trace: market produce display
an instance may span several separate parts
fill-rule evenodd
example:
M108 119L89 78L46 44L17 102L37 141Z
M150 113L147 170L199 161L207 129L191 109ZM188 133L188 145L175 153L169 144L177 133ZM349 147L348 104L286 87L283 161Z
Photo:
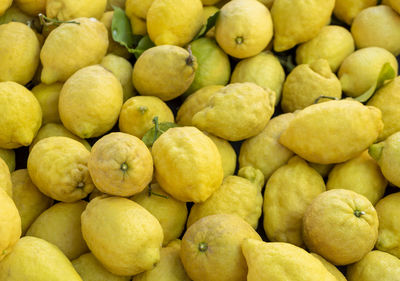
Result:
M400 0L0 0L0 281L363 281L400 281L400 79L398 75L400 52Z

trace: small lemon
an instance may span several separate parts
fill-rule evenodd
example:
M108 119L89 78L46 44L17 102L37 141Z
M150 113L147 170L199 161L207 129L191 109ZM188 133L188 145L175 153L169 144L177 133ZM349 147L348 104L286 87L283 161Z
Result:
M72 75L65 83L62 88L59 99L59 112L61 121L66 128L76 135L82 138L88 138L101 136L111 129L117 121L123 102L123 91L120 81L109 71L99 65L84 67Z
M156 217L162 227L164 235L163 245L167 245L171 241L177 239L182 233L184 229L188 213L186 203L177 200L170 196L162 190L158 184L154 183L140 193L133 196L131 199L143 207Z
M140 35L144 36L147 35L147 24L145 20L135 16L136 15L131 15L130 19L131 25L132 33L136 35Z
M285 79L285 74L284 70L277 57L273 55L273 53L269 51L264 51L253 57L242 60L235 66L231 79L230 83L235 83L252 82L266 89L270 89L274 92L276 96L275 105L279 103L281 95L283 83Z
M159 123L166 122L174 122L174 117L173 113L166 103L157 97L153 96L136 96L127 100L123 105L120 113L119 120L119 128L122 132L130 134L137 137L141 139L145 134L149 130L154 126L153 119L157 117Z
M363 10L369 7L377 5L378 0L336 0L335 2L335 6L333 12L336 17L340 20L343 21L349 25L351 25L353 21L354 18Z
M223 178L223 170L221 161L221 157L216 146L210 138L194 127L176 127L168 130L159 137L154 143L152 147L152 154L155 167L155 171L156 178L162 189L180 201L202 202L208 198L218 189L222 182Z
M231 141L239 141L256 135L262 131L270 119L274 111L275 95L272 91L264 89L254 83L246 82L244 83L236 83L230 84L215 93L208 99L207 106L195 114L192 119L192 123L197 127L224 139Z
M309 64L319 59L325 59L329 62L332 72L336 72L343 61L347 56L354 52L355 46L354 40L351 33L344 27L333 25L327 25L322 28L316 37L298 46L296 50L296 60L297 64Z
M242 251L245 257L249 270L247 277L247 281L265 281L270 280L279 281L296 280L319 281L337 281L319 261L303 249L289 243L277 242L269 242L269 243L252 239L247 239L241 245Z
M6 149L0 148L0 158L4 160L4 161L7 165L11 174L15 169L16 164L16 160L15 151L11 149Z
M0 24L3 24L8 23L13 21L20 22L26 24L34 19L32 18L34 17L27 15L18 8L16 4L15 4L8 8L2 16L0 16Z
M27 169L21 169L15 171L11 173L12 186L13 192L12 198L17 208L21 218L21 222L22 234L25 234L26 231L39 215L47 209L53 204L53 200L42 193L39 190L33 183L30 178Z
M81 231L81 215L87 206L87 202L81 200L73 203L65 203L61 202L52 206L39 215L29 228L26 233L27 236L33 236L47 241L58 247L65 255L68 259L72 260L89 251L88 247L83 239Z
M66 202L73 202L86 197L94 188L87 166L87 162L91 153L80 142L67 137L57 136L43 139L35 145L29 154L27 164L29 175L32 181L39 189L42 193L56 200Z
M357 97L365 92L375 85L382 67L385 63L389 63L394 70L397 77L398 67L398 63L395 56L385 49L378 47L368 47L366 48L360 49L349 55L342 63L338 71L338 77L341 83L343 92L348 96L353 97Z
M274 50L278 52L284 51L290 49L296 45L307 41L317 36L323 26L329 21L335 4L335 0L324 0L296 1L294 2L290 0L275 0L271 10L274 27Z
M147 12L146 23L147 21L147 30L151 40L153 42L158 46L167 44L179 46L184 46L192 40L199 31L202 25L203 12L201 0L154 0Z
M135 16L140 18L146 20L148 11L152 4L154 0L126 0L125 4L126 8L125 11L128 16L128 17Z
M153 170L153 160L150 152L144 143L136 137L125 133L117 132L105 135L101 138L93 145L88 162L88 166L91 177L97 189L107 194L119 196L131 196L142 191L152 180Z
M237 215L229 214L217 214L202 218L189 227L183 236L180 254L181 259L188 276L194 281L237 281L246 279L247 269L246 262L240 247L244 240L250 238L262 241L261 238L255 230L244 220Z
M48 85L42 83L34 87L32 90L31 90L39 102L42 110L42 124L53 123L57 123L61 122L60 119L58 109L58 104L60 92L63 85L62 83L56 83Z
M0 82L0 148L11 149L30 145L30 144L41 126L42 118L42 111L39 103L31 91L20 85L14 82Z
M105 55L109 44L107 30L103 24L94 18L78 18L73 21L77 23L63 23L49 34L40 52L40 57L43 67L41 78L42 82L46 84L51 84L58 81L63 82L78 70L86 66L95 64L100 62Z
M283 87L281 105L284 112L293 112L313 104L318 97L323 96L328 96L333 98L340 99L342 95L341 84L337 77L331 70L328 61L324 59L319 59L308 64L302 64L295 67L287 77Z
M262 4L255 0L237 0L229 2L222 7L215 26L215 37L219 45L226 53L236 58L246 58L256 55L266 48L273 36L273 27L271 15L268 9Z
M303 217L303 238L306 245L309 250L320 255L335 265L347 265L358 261L364 257L367 253L373 249L378 236L378 219L377 212L370 201L364 196L352 191L343 189L334 189L319 194L311 203L308 207Z
M381 117L381 112L377 108L370 106L366 106L361 103L354 100L346 99L337 101L334 100L311 105L298 112L287 128L280 136L279 142L304 159L314 163L324 164L337 163L346 161L360 154L374 142L383 128L383 123Z
M317 254L313 253L310 253L314 258L318 259L329 272L330 273L336 278L336 281L347 281L342 272L335 266L326 260L321 256Z
M141 95L151 96L155 96L165 101L173 99L184 93L190 86L194 79L197 66L196 60L193 55L183 48L171 45L164 45L150 48L141 55L134 65L132 77L134 86Z
M44 14L46 9L46 0L14 0L15 3L18 7L22 11L27 14L32 16L36 16L40 13Z
M225 140L210 134L206 132L204 132L214 143L216 145L221 157L221 161L224 173L224 177L235 174L234 173L236 168L236 162L237 158L236 153L232 146L229 142Z
M50 18L55 18L62 21L66 21L77 18L84 17L88 18L92 17L100 19L104 12L107 4L107 0L82 0L78 1L70 0L46 0L46 15Z
M7 81L13 81L23 85L27 84L33 77L38 66L39 62L40 45L38 39L35 34L34 31L25 24L18 22L12 22L0 25L0 82Z
M10 172L8 167L6 163L3 159L0 158L0 189L1 189L7 193L11 198L13 189L12 188L12 184Z
M107 270L114 274L122 276L129 276L138 274L144 271L149 270L160 260L160 251L163 239L163 233L162 228L157 219L144 208L138 204L128 199L119 197L110 197L106 198L98 197L90 201L82 215L82 234L89 248L94 255Z
M118 276L111 273L105 269L92 253L87 253L82 255L76 259L71 261L74 267L77 272L81 277L83 281L95 281L93 280L100 281L131 281L130 276Z

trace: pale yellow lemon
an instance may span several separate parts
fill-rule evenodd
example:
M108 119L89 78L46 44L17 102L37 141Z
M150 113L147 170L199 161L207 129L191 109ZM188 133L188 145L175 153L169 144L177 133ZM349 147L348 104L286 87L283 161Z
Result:
M60 123L60 120L58 108L59 95L63 85L62 83L56 83L48 85L42 83L32 88L32 92L35 96L39 102L42 110L42 124L53 123Z
M355 17L363 10L369 7L373 6L377 4L378 0L336 0L335 2L335 6L333 12L336 17L340 20L343 21L349 25L351 25Z

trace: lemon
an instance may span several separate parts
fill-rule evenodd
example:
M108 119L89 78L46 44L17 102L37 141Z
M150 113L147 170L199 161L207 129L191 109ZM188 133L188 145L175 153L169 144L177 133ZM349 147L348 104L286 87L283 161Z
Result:
M77 2L73 0L46 0L46 15L50 18L55 18L59 20L66 21L73 19L84 17L88 18L92 17L100 19L104 12L107 4L107 0L81 0Z
M275 0L271 10L274 27L274 50L278 52L284 51L290 49L296 45L307 41L317 36L321 29L329 21L335 4L335 0L327 0L323 1L319 0L302 1L280 0Z
M131 196L142 191L152 180L153 170L153 160L150 152L144 143L136 137L125 133L117 132L105 135L96 142L92 148L88 162L88 166L91 177L97 189L105 193L118 196Z
M38 189L32 182L29 176L27 169L20 169L11 173L12 187L13 191L12 198L17 208L21 218L21 222L22 234L24 234L29 227L41 213L47 209L53 204L53 200L41 193Z
M27 15L18 8L16 4L14 4L9 7L1 17L0 15L0 24L3 24L8 23L13 21L20 22L26 24L30 21L32 21L34 17Z
M215 26L215 37L220 47L228 54L236 58L246 58L256 55L266 48L273 36L273 27L271 15L268 9L262 4L255 0L237 0L229 2L222 7Z
M336 72L345 58L349 55L354 52L355 46L354 40L351 33L344 27L333 25L323 26L317 35L312 39L298 46L296 50L296 60L297 64L309 64L319 59L324 59L328 61L331 68L332 72Z
M157 46L167 44L179 46L184 46L192 40L199 31L202 25L203 12L201 0L153 0L151 5L147 12L146 20L148 33L152 42L154 42ZM147 0L143 2L149 2Z
M61 123L60 119L58 109L59 94L63 85L62 83L56 83L48 85L42 83L32 88L32 92L35 96L39 102L42 110L42 124L53 123Z
M377 5L378 0L336 0L335 2L335 6L333 12L336 17L340 20L343 21L349 25L351 25L355 17L363 10L367 8L372 6Z
M188 228L183 236L180 255L183 265L189 277L194 281L199 281L203 280L212 281L223 281L228 280L233 281L246 280L247 268L245 259L240 249L241 243L246 239L250 238L262 241L257 232L245 221L236 215L228 214L217 214L202 218Z
M146 20L147 15L148 11L152 4L154 0L126 0L125 5L126 7L125 11L129 18L132 15L140 18Z
M39 103L31 91L20 85L14 82L0 82L0 148L9 149L17 148L23 146L28 146L32 141L41 126L42 118L42 111Z
M319 255L314 253L310 253L314 258L318 259L329 272L330 273L336 278L336 281L347 281L347 280L339 269L335 266L329 262Z
M7 1L2 1L0 5L0 16L4 14L7 9L12 5L13 1L14 0L5 0Z
M398 13L400 13L400 3L398 1L394 0L387 0L388 4Z
M378 214L379 222L379 230L378 239L375 245L376 249L386 252L400 258L400 242L398 238L398 234L400 230L400 225L398 219L398 215L400 212L399 204L400 200L400 193L398 192L386 196L379 201L376 205L376 210Z
M397 172L400 166L399 156L400 154L400 131L390 136L384 141L370 146L369 151L370 155L377 161L384 177L391 183L400 188L400 177L398 172Z
M40 52L40 57L43 67L41 75L41 81L46 84L51 84L57 82L64 82L73 74L78 70L86 66L95 64L100 62L107 52L108 44L108 36L106 27L100 22L92 18L78 18L73 21L79 23L66 23L62 24L51 32L48 36Z
M396 76L396 78L386 84L376 92L368 102L367 105L376 107L380 110L382 114L382 118L384 125L383 131L380 134L378 140L383 140L394 133L400 130L400 125L397 121L399 120L400 116L400 97L396 94L400 89L400 78Z
M223 168L224 173L224 177L235 174L234 173L236 168L236 162L237 158L236 153L231 144L227 141L210 134L204 132L214 143L216 145L218 150L221 157L222 168Z
M119 128L121 132L127 133L137 137L141 139L145 134L149 130L154 126L153 119L157 117L159 123L168 122L174 122L174 117L173 113L166 103L157 97L153 96L136 96L127 100L123 105L120 113L119 120Z
M167 245L171 241L176 239L180 236L184 229L188 213L186 203L176 200L163 191L157 183L154 183L140 193L133 196L131 199L143 207L156 217L162 227L164 235L163 245Z
M275 171L268 180L265 189L264 196L263 211L264 215L263 222L264 229L269 241L276 242L286 242L300 247L304 247L302 235L302 220L307 208L315 197L325 191L325 184L322 177L303 160L297 156L293 156L288 163Z
M99 65L84 67L72 75L65 83L61 91L59 99L59 112L61 121L66 128L76 135L82 138L88 138L101 136L111 129L117 121L123 102L123 90L121 84L113 74Z
M223 179L223 171L221 161L221 157L216 146L210 138L194 127L176 127L168 130L155 141L152 147L152 154L155 167L155 173L157 181L160 184L161 188L178 200L186 202L190 201L195 202L200 202L204 201L212 195L219 187Z
M21 235L21 218L17 208L10 196L2 189L0 187L0 201L1 205L0 216L1 220L0 221L1 228L0 229L0 261L6 256L11 252L14 245L17 242ZM3 263L0 262L0 281L1 279L1 264Z
M82 215L82 234L89 248L94 255L107 270L116 275L127 276L135 275L152 268L154 264L158 262L160 258L160 251L163 239L163 233L162 228L157 219L146 210L138 204L126 198L114 197L103 198L98 197L90 201Z
M375 46L383 48L389 51L396 56L400 54L400 15L390 7L383 5L368 8L362 11L357 15L352 24L351 29L357 48L362 48Z
M287 77L283 87L281 105L284 112L293 112L313 104L318 97L323 96L328 96L334 98L340 99L342 95L341 84L337 77L331 70L328 61L324 59L320 59L307 64L301 64L294 68Z
M156 264L154 268L150 270L143 273L137 275L133 277L132 281L161 281L159 280L168 281L190 281L183 267L179 254L180 254L181 244L180 240L175 240L165 247L160 250L160 262Z
M288 149L279 143L279 138L282 132L285 131L291 121L295 116L291 113L287 113L285 114L281 114L271 119L263 130L259 134L244 141L241 146L239 156L239 163L241 168L247 166L252 166L257 169L261 170L267 181L274 171L283 165L293 156L293 152Z
M347 57L342 63L338 71L338 77L341 83L343 92L348 96L353 97L357 97L365 92L375 85L382 67L385 63L389 63L394 70L397 77L398 63L395 56L385 49L378 47L367 47L356 51Z
M376 161L369 156L368 151L364 151L362 154L343 163L335 165L329 174L327 185L327 189L348 189L363 195L369 199L374 206L378 200L383 197L387 185L387 181L384 177Z
M29 228L26 233L27 236L32 236L40 238L49 242L56 246L64 253L66 257L72 260L89 251L87 246L82 236L81 229L81 213L86 209L87 202L82 200L72 203L65 203L61 202L54 205L39 215Z
M123 100L124 102L131 97L135 95L132 80L132 66L129 61L122 57L112 54L107 54L102 60L100 64L105 68L113 73L120 82L123 90Z
M196 60L198 66L195 72L195 78L185 94L190 94L208 85L225 85L229 82L231 68L230 67L230 63L228 57L217 44L214 39L204 37L191 42L191 50Z
M15 3L18 7L22 11L27 14L32 16L36 16L40 13L44 14L46 9L46 0L14 0Z
M378 236L378 219L377 212L369 200L364 196L352 191L343 189L333 189L320 194L311 202L306 211L303 218L303 238L306 245L309 250L320 255L335 265L347 265L358 261L366 255L374 246Z
M365 281L382 280L396 280L400 274L400 260L394 256L384 252L376 250L369 253L362 259L358 262L347 267L347 280L352 281L356 281L361 280Z
M131 25L132 33L136 35L140 35L144 36L147 35L147 24L145 20L135 16L136 15L131 15L130 19Z
M206 86L198 90L186 98L182 105L179 108L176 116L176 120L178 124L186 126L192 126L192 119L195 114L206 107L209 99L212 95L224 87L221 85L212 85L210 86Z
M288 243L278 242L269 242L269 243L252 239L247 239L242 243L241 247L247 263L249 270L247 277L247 281L263 281L272 280L281 281L292 280L325 281L335 281L335 279L318 260L301 248L300 248Z
M265 90L261 87L253 83L246 82L244 83L236 83L230 84L215 93L208 99L207 106L195 114L192 119L192 123L197 127L224 139L231 141L239 141L256 135L262 131L270 119L274 111L275 95L271 90Z
M13 192L12 185L11 177L10 173L9 168L6 163L3 159L0 159L0 189L1 189L7 193L11 198L12 196L12 190Z
M282 89L283 84L285 80L285 72L278 59L272 52L268 51L264 51L255 56L242 60L236 65L232 73L231 79L230 83L235 83L252 82L266 89L270 89L274 92L276 96L275 105L279 103L281 95Z
M27 164L29 175L32 181L39 189L44 194L56 200L66 202L73 202L86 197L92 191L94 187L88 171L87 164L90 153L82 144L77 141L67 137L57 136L59 137L49 137L42 140L35 145L29 154Z
M83 281L95 281L93 280L100 281L130 281L130 276L118 276L111 273L104 268L101 264L94 256L92 253L87 253L82 255L78 258L72 261L73 266L77 272L81 277Z
M0 148L0 157L7 165L11 174L15 169L16 164L16 160L15 151L11 149L6 149Z
M9 23L0 25L0 82L7 81L13 81L23 85L27 84L33 77L38 66L39 62L40 44L33 30L23 23L15 22L11 22Z
M65 255L54 245L42 239L30 236L26 236L17 241L12 251L0 264L0 281L18 281L22 280L37 281L47 280L62 281L83 281L74 269L71 263Z
M329 101L311 105L297 113L287 128L281 135L279 139L280 143L304 159L315 163L324 164L337 163L346 161L360 154L374 142L383 128L380 110L371 106L366 106L354 100L345 99L337 101Z
M31 151L34 145L41 140L45 138L50 137L59 136L68 137L77 141L84 145L87 149L89 152L91 149L91 147L89 143L84 139L82 139L73 134L65 128L62 124L54 123L48 123L41 127L36 136L33 140L29 148L30 152Z
M184 93L190 86L194 79L197 66L196 60L191 53L181 47L170 45L163 45L150 48L141 55L134 65L132 77L134 86L141 95L150 96L155 96L165 101L173 99Z

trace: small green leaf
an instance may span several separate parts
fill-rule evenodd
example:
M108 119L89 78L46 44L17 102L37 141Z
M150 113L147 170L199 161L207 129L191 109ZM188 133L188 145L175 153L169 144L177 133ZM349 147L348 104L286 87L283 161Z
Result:
M211 16L207 19L207 23L204 25L202 27L199 32L193 39L194 40L199 39L199 38L204 36L208 31L214 27L218 18L220 11L217 11L216 13Z
M113 40L121 45L126 47L129 52L134 53L137 51L134 48L138 43L142 36L138 35L133 35L131 27L130 20L122 9L118 7L113 7L114 11L111 28L112 36Z
M391 63L385 63L382 67L378 76L377 82L370 88L364 93L356 98L354 99L360 102L367 102L379 88L381 88L386 80L395 79L396 75L395 71L390 64Z
M149 49L155 46L155 44L153 43L148 35L147 35L143 37L142 37L139 42L137 46L136 51L134 54L136 58L137 59L142 53L148 49Z
M180 126L175 123L170 122L166 122L158 123L158 116L157 116L153 118L153 123L155 124L151 129L146 132L142 139L143 142L150 148L153 144L158 138L160 136L169 129L172 128Z

